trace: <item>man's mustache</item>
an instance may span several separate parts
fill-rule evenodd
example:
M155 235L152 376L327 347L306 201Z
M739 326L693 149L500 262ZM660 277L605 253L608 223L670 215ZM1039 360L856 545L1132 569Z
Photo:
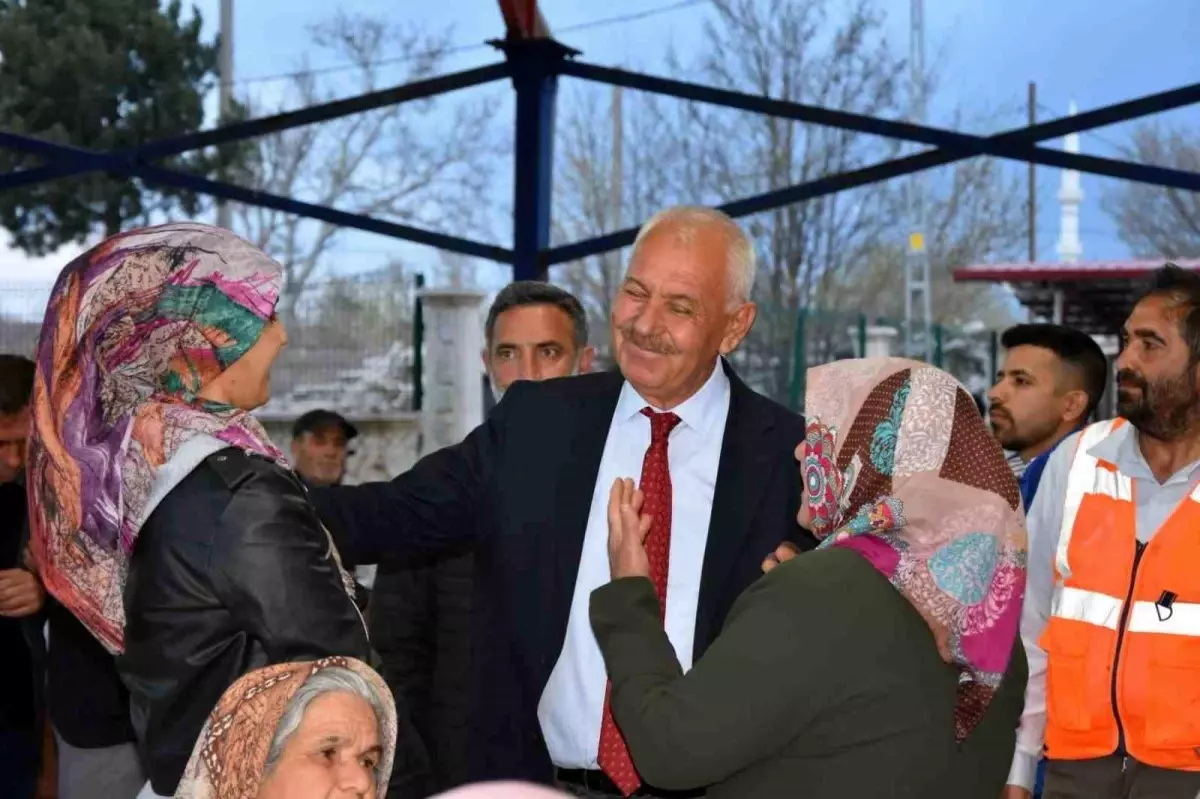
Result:
M1129 369L1123 369L1118 371L1117 376L1117 381L1118 387L1134 387L1145 391L1148 384L1144 377Z
M678 349L665 335L643 335L636 331L631 323L619 328L622 337L627 341L640 349L662 355L673 355L678 353Z

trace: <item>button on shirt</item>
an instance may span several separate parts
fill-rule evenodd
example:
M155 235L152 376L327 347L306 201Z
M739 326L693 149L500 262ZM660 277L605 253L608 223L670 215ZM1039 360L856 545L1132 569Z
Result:
M1029 673L1024 710L1018 732L1016 753L1007 783L1033 790L1038 760L1043 750L1046 719L1046 687L1047 655L1038 643L1048 621L1055 582L1053 566L1060 538L1068 474L1077 448L1079 433L1063 441L1049 458L1027 518L1029 544L1027 585L1021 624L1021 633L1028 659ZM1200 460L1188 465L1160 484L1140 451L1136 429L1130 424L1125 424L1088 451L1093 457L1113 463L1133 481L1137 540L1147 543L1200 479Z
M650 405L626 381L621 390L605 444L592 499L564 645L540 701L537 714L552 762L560 768L596 769L607 677L603 659L589 621L590 594L609 581L607 506L611 485L618 477L638 480L651 439L650 420L640 412ZM691 668L699 588L723 437L730 399L730 383L719 360L710 377L697 393L672 410L681 420L668 438L668 461L672 484L672 523L665 619L665 631L685 672Z

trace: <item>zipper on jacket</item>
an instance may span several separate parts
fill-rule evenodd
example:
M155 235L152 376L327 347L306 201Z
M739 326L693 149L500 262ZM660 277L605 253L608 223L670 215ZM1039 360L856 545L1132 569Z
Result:
M1115 754L1124 755L1126 751L1125 740L1125 733L1118 705L1118 687L1120 659L1128 618L1131 612L1136 585L1138 569L1146 547L1141 541L1136 541L1135 555L1128 592L1119 622L1118 635L1113 664L1113 671L1111 683L1111 703L1118 730L1118 745Z

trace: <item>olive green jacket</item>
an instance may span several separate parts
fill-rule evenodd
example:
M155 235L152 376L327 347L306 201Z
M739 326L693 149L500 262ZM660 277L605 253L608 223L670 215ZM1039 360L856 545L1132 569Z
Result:
M882 575L855 552L835 549L801 555L755 583L736 602L718 639L685 676L666 637L652 584L645 578L618 579L594 591L590 600L591 622L611 676L613 712L645 784L669 791L707 787L710 799L867 799L885 797L998 799L1011 763L1027 674L1024 651L1018 640L1008 673L981 723L961 746L954 739L956 672L941 659L925 621Z

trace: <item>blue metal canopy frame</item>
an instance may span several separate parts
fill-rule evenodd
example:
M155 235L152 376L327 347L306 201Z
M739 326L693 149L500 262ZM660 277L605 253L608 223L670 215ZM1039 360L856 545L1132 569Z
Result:
M992 156L1200 193L1200 173L1190 172L1039 147L1040 142L1200 102L1200 83L993 135L981 136L786 101L575 61L578 52L550 38L514 36L510 28L509 38L493 43L506 55L503 62L293 111L232 124L114 152L95 152L0 130L0 146L45 158L47 165L0 174L0 191L96 170L271 209L511 265L515 280L544 278L549 267L628 246L635 239L637 228L629 228L563 246L549 247L551 213L555 104L558 77L565 76L931 146L935 148L721 205L721 209L737 218L979 156ZM516 93L513 245L512 249L275 195L158 166L158 160L200 148L226 144L505 79L511 79Z

